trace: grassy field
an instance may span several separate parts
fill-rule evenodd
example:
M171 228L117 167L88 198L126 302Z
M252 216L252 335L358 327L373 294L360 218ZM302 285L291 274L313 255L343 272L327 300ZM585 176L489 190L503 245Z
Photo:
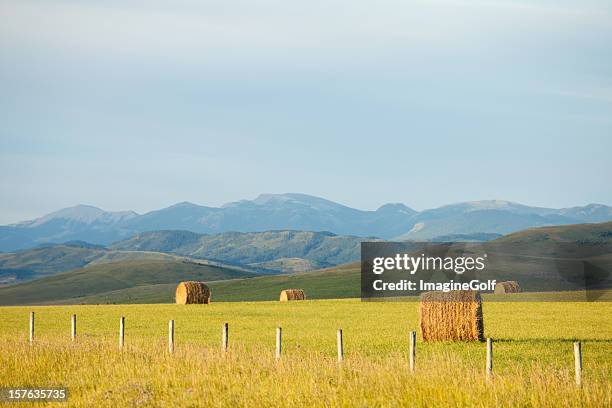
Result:
M73 300L90 296L100 293L114 292L149 286L168 284L176 288L177 283L183 280L214 281L250 277L258 275L238 268L202 264L181 260L134 260L118 262L98 264L15 285L0 287L0 305L47 303L59 302L64 303L69 303ZM152 298L151 302L158 302Z
M87 268L79 271L79 276L73 271L42 280L11 287L0 288L0 304L86 304L173 303L177 282L185 277L191 277L184 271L177 271L183 275L179 277L173 270L165 274L161 274L147 266L140 268L132 268L125 271L112 263L98 268ZM360 296L360 273L359 264L347 264L332 268L309 272L284 275L260 276L242 279L237 274L235 279L227 279L207 282L212 290L214 302L260 301L277 300L282 289L289 288L303 288L309 299L326 299L355 298ZM487 300L506 301L586 301L587 297L584 291L566 291L564 292L527 292L510 296L495 296L491 294L484 295ZM589 297L602 301L612 301L612 290L589 291ZM110 287L101 285L101 276L117 287L119 283L133 286L107 291L98 287ZM172 283L147 284L145 279L153 275L157 281L167 280ZM81 288L90 288L102 292L83 296L84 292ZM210 270L204 270L206 280L213 276Z
M214 303L210 305L137 305L0 307L0 387L65 385L70 388L69 406L336 406L580 406L603 407L612 405L612 303L532 302L484 302L485 336L494 338L494 380L488 384L484 376L485 346L481 343L417 343L417 372L411 375L407 361L407 333L418 325L418 304L414 302L363 302L346 298L342 300L317 300L281 304L277 302ZM574 385L572 343L576 338L583 342L584 384L581 389ZM340 365L335 358L335 335L338 328L344 329L346 360ZM169 318L176 320L176 352L171 356L167 351L167 326ZM274 358L274 333L278 325L283 326L283 357L278 363ZM118 320L121 315L126 316L126 349L119 353L117 345ZM222 322L230 323L230 350L226 355L219 351ZM28 313L36 311L36 338L33 347L27 344ZM74 344L69 340L70 316L78 314L78 338Z

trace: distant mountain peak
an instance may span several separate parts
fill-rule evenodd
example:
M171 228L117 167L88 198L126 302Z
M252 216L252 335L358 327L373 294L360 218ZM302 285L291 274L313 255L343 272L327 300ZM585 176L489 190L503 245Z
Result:
M184 201L177 203L167 207L167 209L186 208L200 208L203 206L187 201Z
M100 215L106 211L91 205L83 204L79 204L74 206L64 208L54 212L47 214L46 217L59 217L70 216L75 217L92 216L96 216Z
M495 199L491 200L482 200L470 201L466 203L476 207L480 206L482 207L486 207L501 208L515 205L519 205L517 203L506 200L502 200Z
M313 203L331 203L336 205L340 205L329 200L319 197L305 194L301 193L283 193L279 194L265 193L261 194L256 198L252 201L258 204L266 204L272 202L287 202L294 201L292 202Z
M323 198L301 193L281 193L279 194L265 193L259 195L253 200L242 200L226 204L222 207L231 207L255 205L259 206L280 207L294 205L308 207L319 211L334 210L339 210L343 209L350 210L354 210L351 208L343 205Z
M579 206L572 207L564 209L562 210L572 210L576 209L583 210L612 210L612 207L603 204L595 203L591 203L581 207Z
M48 214L36 219L15 224L15 226L26 227L37 227L50 221L59 219L78 222L86 224L90 224L98 221L106 223L113 223L123 221L137 216L138 214L132 211L107 212L97 207L89 205L80 204L75 206L65 208Z
M612 207L601 204L592 203L582 207L574 207L562 209L559 211L563 215L592 222L603 222L612 219Z
M483 200L469 201L446 205L433 209L424 211L427 212L436 212L438 213L452 211L462 213L480 211L499 211L517 213L522 213L547 214L555 211L554 209L538 207L527 206L519 203L506 200L491 199L489 200Z
M377 212L397 212L407 214L415 214L418 212L402 203L388 203L379 207L376 211Z
M278 194L264 193L256 197L252 202L259 205L264 205L273 202L282 202L295 201L289 194Z

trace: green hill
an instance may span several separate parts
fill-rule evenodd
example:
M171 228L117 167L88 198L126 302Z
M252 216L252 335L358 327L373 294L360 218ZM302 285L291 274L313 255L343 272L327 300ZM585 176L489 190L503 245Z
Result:
M526 246L530 246L547 242L569 243L596 244L608 251L612 252L612 222L605 222L594 224L580 224L556 226L542 227L529 229L506 235L490 242L498 244L521 244Z
M282 289L291 288L300 288L305 290L308 299L327 299L360 298L360 274L359 263L353 263L323 270L285 275L261 276L245 279L238 279L214 281L208 283L212 290L212 298L214 302L266 301L277 300ZM110 291L82 297L43 302L49 304L116 304L143 303L173 303L176 283L145 285ZM583 301L588 298L584 291L563 291L561 292L526 292L510 296L485 294L485 299L500 301ZM612 301L612 290L600 290L590 294L600 301Z
M227 266L221 263L202 259L194 260L188 257L174 254L150 251L129 251L109 249L99 246L76 242L46 246L12 253L0 253L0 285L14 284L54 275L58 273L95 265L125 261L151 261L155 260L176 261L192 261L196 263L220 266ZM242 269L248 272L267 272L263 266L256 268L232 266L231 269Z
M246 272L271 273L288 273L319 269L355 261L359 258L360 243L362 238L347 236L339 236L326 232L284 231L274 231L247 233L227 233L211 235L198 234L185 231L154 231L139 234L129 239L115 243L108 248L79 241L75 241L62 244L52 244L41 247L9 253L0 253L0 286L28 281L83 267L112 262L131 260L189 260L198 259L197 263L205 263L221 266L228 264L236 270L238 264Z
M213 301L248 301L277 299L280 290L293 287L305 289L309 299L360 297L360 277L359 262L315 271L284 275L258 276L247 271L183 261L129 261L92 266L23 284L0 288L0 304L65 303L147 303L172 302L177 281L192 279L209 281L213 291ZM526 251L538 250L542 252L541 248L561 248L565 242L578 245L577 257L588 257L591 263L609 272L612 268L612 223L530 229L480 245L479 250L486 250L491 258L498 251L510 250L498 264L502 268L489 270L487 279L508 280L517 280L527 292L576 290L579 286L563 280L554 253L544 256L516 255ZM594 289L610 288L611 274L607 273ZM515 298L533 296L529 292Z
M254 301L277 300L281 290L288 288L301 288L305 290L309 299L355 298L360 296L360 274L359 263L353 263L333 268L316 271L286 275L258 276L246 279L239 279L221 280L208 283L212 290L212 298L214 302L233 301ZM50 304L95 304L118 303L174 303L174 292L176 288L176 283L160 284L144 285L109 291L83 297L68 299L69 298L42 302ZM0 289L0 297L4 293Z
M125 261L90 266L25 283L0 288L0 305L34 304L59 302L68 304L70 299L76 299L107 292L119 291L127 289L138 290L141 286L167 284L175 288L178 282L187 280L210 281L252 277L258 275L238 269L201 264L185 261L167 260Z
M277 231L251 232L247 233L233 232L212 235L200 234L184 231L155 231L138 234L126 240L109 245L109 249L128 251L158 251L197 258L212 259L236 264L273 267L282 272L293 272L296 265L317 267L343 264L359 260L361 242L368 239L363 237L337 235L327 232L281 230ZM284 259L293 259L293 262L283 262Z

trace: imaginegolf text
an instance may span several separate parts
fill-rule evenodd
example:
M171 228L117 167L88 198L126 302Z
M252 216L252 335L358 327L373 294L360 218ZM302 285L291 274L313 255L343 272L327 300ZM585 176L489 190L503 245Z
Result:
M452 281L440 283L428 282L421 280L417 282L406 280L401 280L398 282L385 282L382 280L375 280L373 283L373 289L376 291L438 291L449 292L453 290L470 290L493 291L495 288L496 280L489 280L482 282L479 280L472 280L469 282L456 282Z

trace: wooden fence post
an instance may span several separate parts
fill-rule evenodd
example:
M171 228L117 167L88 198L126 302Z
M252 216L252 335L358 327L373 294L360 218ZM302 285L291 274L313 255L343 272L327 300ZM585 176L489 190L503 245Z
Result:
M276 334L276 359L280 359L282 350L282 329L281 327L277 327Z
M338 329L337 334L337 346L338 362L342 362L344 357L343 344L343 333L342 329Z
M582 361L581 342L574 342L574 349L575 371L575 379L576 385L581 386L582 384Z
M169 352L172 353L174 352L174 320L170 320L169 322L168 331L169 329L168 336L168 342Z
M228 348L228 322L224 323L222 330L222 350L225 352L227 352Z
M125 336L124 337L125 331L125 317L123 316L121 317L120 318L119 337L119 346L120 350L123 350L124 346L124 342Z
M77 318L76 314L73 314L71 317L71 340L74 342L76 340L76 336L77 326L76 327L77 322Z
M35 313L33 312L30 313L29 330L29 340L30 344L32 344L34 340L35 320Z
M415 373L416 346L416 331L411 331L410 334L409 338L410 342L409 349L409 357L410 371Z
M486 376L488 380L492 379L493 371L493 347L492 343L493 343L491 338L487 338L486 343Z

